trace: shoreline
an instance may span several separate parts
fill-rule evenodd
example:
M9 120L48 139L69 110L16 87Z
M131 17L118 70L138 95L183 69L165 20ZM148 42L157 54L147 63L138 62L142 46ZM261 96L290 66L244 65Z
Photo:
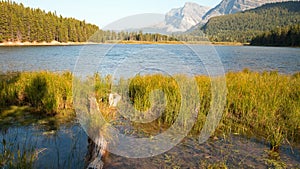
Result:
M54 41L50 42L6 42L0 43L0 48L1 46L6 47L14 47L31 46L72 46L81 45L94 44L96 43L84 42L61 42Z
M236 42L211 42L211 44L218 46L250 46L250 43L246 43Z
M162 41L158 42L148 41L112 41L103 43L87 42L61 42L54 41L50 42L6 42L0 43L0 48L1 46L5 47L9 47L36 46L69 46L84 45L88 45L107 44L127 44L140 45L138 44L145 45L181 45L185 44L198 45L205 45L232 46L243 46L248 45L248 44L228 42L208 42L204 41L194 42L188 41L190 42L176 41Z
M34 46L69 46L90 45L111 44L119 44L138 45L188 45L204 45L225 46L262 46L260 45L250 45L250 43L230 42L218 42L198 41L190 41L186 42L182 41L160 41L156 42L150 41L129 41L123 40L125 41L108 41L103 43L91 42L59 42L55 41L49 42L4 42L0 43L0 47L20 47L25 46L23 47ZM293 47L298 48L300 47L292 46L272 46L266 45L263 47Z

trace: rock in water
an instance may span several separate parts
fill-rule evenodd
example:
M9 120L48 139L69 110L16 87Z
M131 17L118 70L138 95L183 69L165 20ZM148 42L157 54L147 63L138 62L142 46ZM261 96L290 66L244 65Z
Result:
M118 102L121 100L121 96L119 94L115 93L114 94L110 94L109 97L109 103L110 107L117 107Z

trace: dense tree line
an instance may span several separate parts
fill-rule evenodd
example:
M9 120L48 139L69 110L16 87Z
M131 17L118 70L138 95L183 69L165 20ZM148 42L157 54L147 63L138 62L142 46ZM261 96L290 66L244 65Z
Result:
M89 40L89 41L94 42L98 42L103 43L107 42L128 41L133 41L160 42L172 42L176 41L191 42L208 41L208 39L203 32L195 34L190 33L178 34L167 35L155 33L143 33L142 31L134 32L127 32L123 31L119 32L109 31L104 31L100 30L92 36Z
M102 42L119 41L139 41L158 42L177 41L179 40L176 37L167 35L160 34L156 33L157 34L145 33L141 32L143 31L135 32L127 32L123 31L119 32L109 31L104 31L100 30L92 36L89 40L89 41L94 42L99 42L104 43Z
M295 26L291 26L280 28L278 28L275 30L265 32L262 34L256 37L251 41L251 45L255 45L278 46L300 46L300 25L293 25Z
M40 42L44 41L49 42L53 41L66 42L83 42L87 41L89 37L93 35L93 34L100 29L95 25L89 24L84 21L80 21L73 18L65 18L61 16L57 16L56 13L49 12L47 13L39 9L34 9L22 6L24 4L18 4L14 2L8 1L0 1L0 42L8 41L13 42L17 41L24 42L26 41L31 42L35 41Z
M209 36L211 41L220 42L224 41L231 42L250 42L255 37L267 31L273 30L279 27L283 27L293 25L300 24L300 1L296 2L287 2L266 4L261 7L243 12L234 14L215 17L211 18L206 25L204 25L201 29ZM200 29L198 27L198 32Z

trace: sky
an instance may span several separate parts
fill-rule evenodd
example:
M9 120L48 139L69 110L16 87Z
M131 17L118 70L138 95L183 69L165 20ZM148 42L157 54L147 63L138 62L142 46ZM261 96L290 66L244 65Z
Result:
M87 22L95 24L102 28L111 23L119 19L129 16L138 14L149 13L155 13L164 14L173 8L176 8L184 6L185 2L194 2L200 4L198 5L213 7L222 1L220 0L161 0L99 0L12 0L18 3L22 3L25 7L38 8L42 9L46 11L56 11L57 14L66 17L73 17L80 20L84 20Z

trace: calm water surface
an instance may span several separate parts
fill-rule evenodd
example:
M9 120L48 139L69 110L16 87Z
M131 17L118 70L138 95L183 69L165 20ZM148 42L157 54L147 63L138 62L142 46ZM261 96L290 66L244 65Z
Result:
M168 70L168 73L177 73L179 65L184 65L190 68L193 74L206 74L205 67L203 67L201 60L186 45L117 45L113 46L107 45L91 45L87 46L79 46L37 47L0 47L0 71L33 71L38 70L61 71L73 71L78 59L86 61L86 68L93 67L93 71L105 74L110 74L115 73L116 69L121 65L123 69L130 71L133 67L131 64L143 63L145 66L153 68L164 68ZM212 50L215 50L223 63L225 71L239 71L248 68L255 71L272 71L276 70L282 73L292 73L300 71L300 48L263 47L239 46L204 46L198 45L200 54L208 56L212 55ZM127 64L128 69L125 68Z

